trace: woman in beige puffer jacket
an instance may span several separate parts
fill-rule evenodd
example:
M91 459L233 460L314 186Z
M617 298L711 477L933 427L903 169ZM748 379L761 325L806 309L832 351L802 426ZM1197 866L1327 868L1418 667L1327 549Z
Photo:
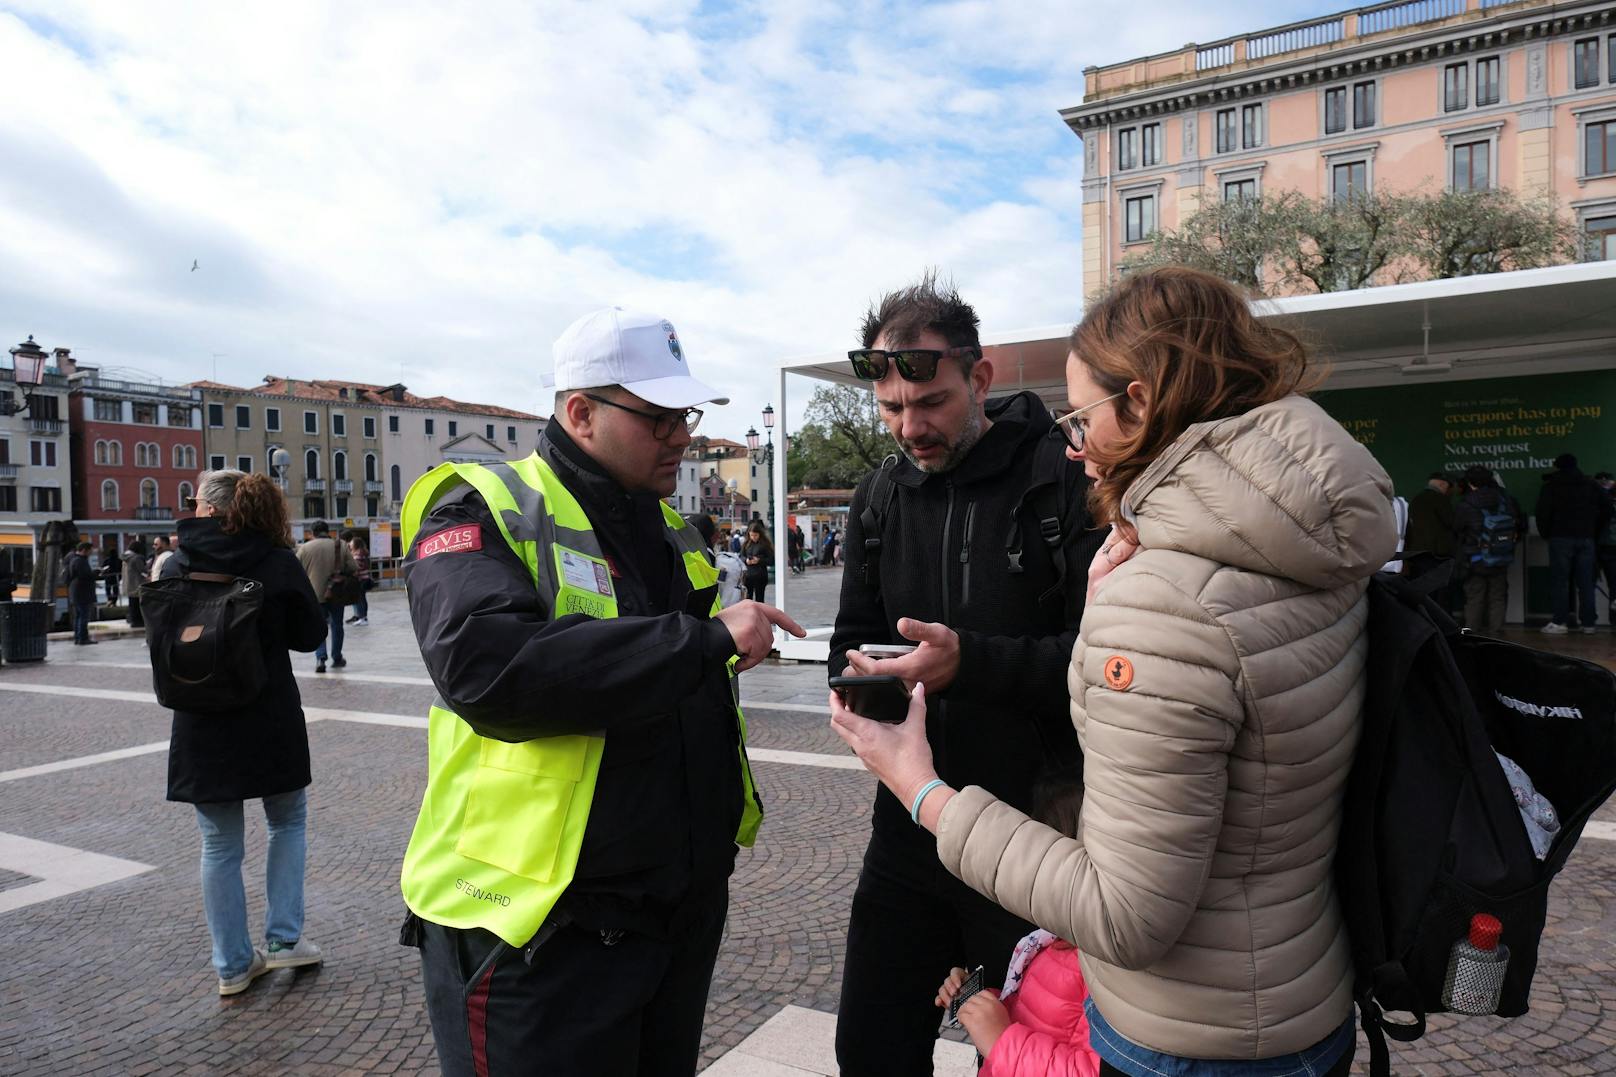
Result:
M1097 516L1119 524L1101 555L1069 676L1073 720L1084 752L1086 797L1076 838L1067 838L976 788L935 787L920 713L898 728L869 723L832 702L837 729L871 768L938 836L939 856L950 871L1009 910L1075 943L1090 987L1093 1042L1109 1072L1145 1074L1172 1062L1174 1073L1345 1072L1352 1056L1351 967L1331 873L1345 785L1357 740L1365 685L1367 580L1396 549L1390 480L1366 450L1296 388L1304 384L1306 355L1294 337L1252 318L1245 300L1220 279L1169 268L1133 275L1097 304L1073 334L1067 389L1077 414L1062 424L1093 479Z

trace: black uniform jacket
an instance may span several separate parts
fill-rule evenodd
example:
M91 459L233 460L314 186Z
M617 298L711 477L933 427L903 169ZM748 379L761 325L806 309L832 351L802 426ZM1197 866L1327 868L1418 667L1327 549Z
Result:
M737 722L725 663L736 653L728 629L709 618L713 589L694 592L654 495L627 495L554 423L542 436L538 451L581 503L611 564L619 617L598 621L575 613L554 619L548 598L539 596L530 572L503 539L482 497L465 487L432 508L406 558L405 571L413 623L426 666L445 704L482 736L512 742L566 734L604 734L606 744L575 879L556 909L580 926L660 934L677 929L679 912L722 889L733 868L742 801ZM421 542L448 527L478 526L481 547L416 557Z
M993 424L960 465L948 473L924 473L902 458L890 474L897 489L885 522L877 592L864 581L865 537L861 516L874 476L863 479L850 502L840 607L831 643L830 676L844 673L847 651L865 643L905 643L895 629L899 617L945 623L960 635L960 669L948 690L928 698L927 731L939 775L956 788L975 783L1020 809L1030 812L1033 783L1044 772L1081 763L1069 712L1067 672L1083 610L1087 567L1104 534L1089 529L1085 506L1086 478L1074 462L1063 472L1066 572L1057 593L1053 560L1040 535L1035 507L1021 504L1032 477L1034 455L1041 437L1058 437L1047 410L1033 393L1022 393L987 407ZM883 787L876 793L875 843L896 842L917 852L933 839L909 820L908 809ZM1023 573L1012 573L1006 550L1011 528L1022 529Z
M312 652L326 636L327 620L293 551L274 545L262 532L224 533L217 517L180 520L178 549L163 565L162 576L169 579L191 571L226 573L262 582L266 590L258 627L266 677L263 694L251 704L235 712L198 714L179 710L173 715L167 799L195 803L234 801L293 791L310 785L310 760L305 721L288 651Z

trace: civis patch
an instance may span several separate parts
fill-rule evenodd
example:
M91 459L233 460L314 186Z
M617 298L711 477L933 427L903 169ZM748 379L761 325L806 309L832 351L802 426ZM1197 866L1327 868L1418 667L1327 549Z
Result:
M1103 674L1106 684L1114 690L1119 691L1126 691L1134 681L1134 668L1129 660L1119 655L1114 655L1106 659Z
M481 550L483 545L481 527L477 525L464 525L446 529L421 540L417 548L417 561L438 554Z

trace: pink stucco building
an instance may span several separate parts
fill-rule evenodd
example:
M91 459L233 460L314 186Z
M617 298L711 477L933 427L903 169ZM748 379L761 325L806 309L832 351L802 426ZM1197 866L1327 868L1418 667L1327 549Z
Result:
M1552 195L1587 240L1590 258L1616 259L1616 4L1608 0L1550 3L1539 0L1405 0L1085 70L1084 103L1061 114L1084 142L1084 291L1103 285L1134 246L1158 229L1177 227L1205 199L1249 197L1290 188L1318 198L1360 189L1511 188L1527 195Z

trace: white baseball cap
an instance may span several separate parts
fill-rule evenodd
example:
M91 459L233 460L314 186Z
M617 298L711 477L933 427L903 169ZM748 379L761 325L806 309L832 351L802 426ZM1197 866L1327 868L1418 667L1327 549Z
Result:
M571 324L553 345L554 373L544 379L558 391L619 385L652 404L666 408L688 408L703 403L727 404L730 399L690 376L684 351L673 325L663 317L611 307L588 314Z

